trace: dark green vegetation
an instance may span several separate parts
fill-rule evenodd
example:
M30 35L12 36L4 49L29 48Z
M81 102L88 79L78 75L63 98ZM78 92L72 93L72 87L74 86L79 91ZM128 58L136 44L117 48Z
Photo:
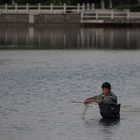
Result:
M83 3L87 4L88 3L92 4L93 3L95 4L95 8L100 8L101 4L100 5L101 1L102 0L0 0L0 4L5 4L5 3L9 4L13 4L17 3L18 4L22 4L24 5L28 3L33 5L34 3L35 5L39 3L46 5L50 5L52 3L55 5L63 5L64 3L68 5L76 5L78 3L82 4ZM113 8L122 9L130 9L130 11L135 12L139 12L140 10L140 5L138 3L139 0L112 0L112 2ZM109 0L104 0L105 2L105 7L108 8L109 8Z
M1 0L0 3L2 4L6 3L10 4L14 3L23 4L29 3L30 4L39 4L37 3L46 4L51 4L52 3L56 5L60 5L64 3L71 5L74 5L78 3L78 1L74 0Z
M121 6L116 6L117 9L130 9L131 12L140 12L140 5L119 5Z
M83 3L87 4L85 3L91 3L89 4L94 3L97 5L100 4L101 0L0 0L0 4L8 3L9 4L15 4L13 3L24 4L28 3L31 4L39 4L37 3L46 4L50 4L52 3L56 5L60 5L64 3L68 4L69 5L76 5L78 3ZM126 5L133 5L138 4L138 1L140 0L112 0L113 6ZM104 0L105 2L106 7L108 7L109 4L109 0Z

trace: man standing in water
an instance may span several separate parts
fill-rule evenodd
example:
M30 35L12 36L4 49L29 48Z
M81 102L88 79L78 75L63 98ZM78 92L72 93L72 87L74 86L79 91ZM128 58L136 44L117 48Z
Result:
M120 109L120 105L121 104L117 105L117 96L112 93L111 90L111 84L107 82L106 82L102 84L102 94L92 97L86 99L84 102L85 105L89 104L93 102L97 103L99 104L100 112L101 116L104 118L120 118L120 113L119 115Z

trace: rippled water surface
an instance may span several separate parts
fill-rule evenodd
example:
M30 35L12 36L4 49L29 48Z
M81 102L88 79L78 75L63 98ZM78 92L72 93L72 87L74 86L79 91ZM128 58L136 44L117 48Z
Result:
M82 50L45 50L39 51L35 50L25 51L10 51L0 51L0 140L98 140L138 140L140 136L139 129L140 131L140 63L140 51L124 51ZM87 110L83 120L81 119L85 106L81 104L72 103L72 101L81 101L90 96L95 95L101 92L100 87L103 81L108 81L112 83L112 90L118 97L119 102L122 104L120 121L105 121L101 119L99 112L98 106L92 104Z

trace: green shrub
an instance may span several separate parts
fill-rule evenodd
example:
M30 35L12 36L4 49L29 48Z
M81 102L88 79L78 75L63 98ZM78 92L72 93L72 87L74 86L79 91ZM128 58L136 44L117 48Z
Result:
M132 12L140 12L140 5L123 5L115 7L117 9L128 9Z

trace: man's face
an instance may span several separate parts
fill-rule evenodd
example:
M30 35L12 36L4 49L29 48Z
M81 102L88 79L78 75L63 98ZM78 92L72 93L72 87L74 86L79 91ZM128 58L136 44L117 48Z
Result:
M110 93L110 89L106 88L103 88L103 92L106 96L107 95Z

